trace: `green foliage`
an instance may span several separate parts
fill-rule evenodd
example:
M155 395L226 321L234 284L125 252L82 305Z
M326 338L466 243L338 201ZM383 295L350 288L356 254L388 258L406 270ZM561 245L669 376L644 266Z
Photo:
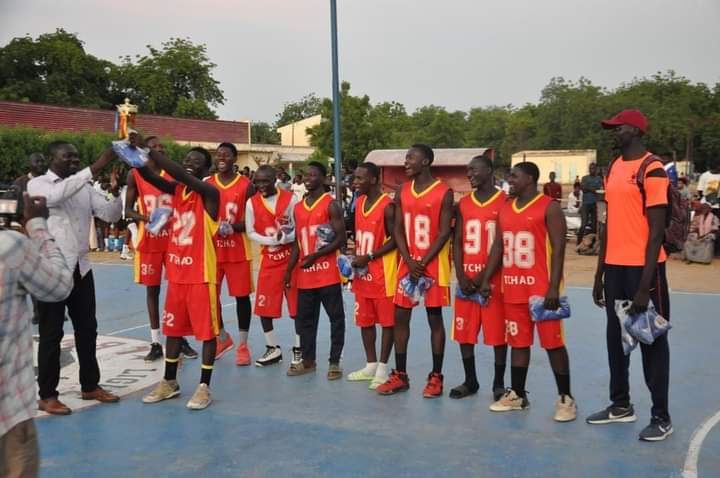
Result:
M315 115L320 113L321 110L322 100L313 93L310 93L299 100L285 103L283 111L277 114L276 117L275 128L287 125Z
M273 126L265 122L253 122L251 125L251 142L254 144L280 144L280 135Z

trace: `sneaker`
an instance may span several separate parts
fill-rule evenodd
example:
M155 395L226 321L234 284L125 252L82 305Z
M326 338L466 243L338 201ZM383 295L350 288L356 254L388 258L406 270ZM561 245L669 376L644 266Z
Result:
M121 260L128 260L132 258L125 252L122 252L119 257L120 257Z
M180 351L183 356L189 359L198 359L198 354L190 345L187 340L183 337L181 340Z
M327 374L327 379L330 380L337 380L341 378L342 378L343 371L339 363L330 363L329 366Z
M431 372L428 376L428 380L426 385L423 391L423 398L435 398L441 396L443 392L443 375L435 372Z
M221 340L220 336L216 337L216 351L215 360L220 359L224 354L232 349L234 345L233 339L229 334L225 334L225 340Z
M455 399L459 399L471 396L477 393L479 389L479 384L470 382L472 383L464 383L450 390L449 397Z
M504 394L505 394L506 390L506 389L499 387L493 389L493 398L495 402L501 399Z
M263 356L255 361L255 366L262 367L276 363L282 362L282 356L281 347L277 346L266 346L266 351Z
M206 408L212 403L212 397L208 385L204 383L200 383L196 389L192 397L187 403L186 408L193 410L201 410Z
M291 363L293 365L295 365L301 362L302 362L302 351L300 347L292 347L292 353L293 357Z
M401 392L407 391L409 388L409 378L407 373L398 371L393 369L387 381L376 388L376 392L381 395L390 395Z
M349 373L346 377L348 381L371 381L375 378L375 374L371 374L367 373L365 367L363 369Z
M251 363L251 357L249 349L246 343L242 343L237 347L236 354L236 365L241 366L249 366Z
M518 410L523 410L529 408L529 402L526 398L518 396L514 390L508 389L500 399L490 405L489 410L496 412L504 412Z
M635 422L638 419L634 413L634 409L632 403L627 407L611 406L602 411L592 414L586 418L586 423L591 424L627 423Z
M386 382L388 378L387 377L379 376L374 376L371 382L368 387L369 390L375 390L381 385Z
M144 358L145 363L155 362L154 361L162 359L164 356L162 345L158 343L152 343L150 347L150 351L148 353Z
M652 417L649 425L642 430L639 435L639 439L643 441L661 441L666 439L669 435L673 433L673 429L671 421L656 417Z
M170 380L162 379L151 393L143 397L142 400L145 403L154 403L173 398L180 394L180 389L176 380Z
M311 366L305 366L303 361L301 360L299 363L291 365L287 372L287 376L298 376L314 372L316 371L316 365L314 364Z
M567 422L575 420L577 417L577 408L575 400L571 397L567 395L561 395L555 404L555 409L554 420L558 422Z

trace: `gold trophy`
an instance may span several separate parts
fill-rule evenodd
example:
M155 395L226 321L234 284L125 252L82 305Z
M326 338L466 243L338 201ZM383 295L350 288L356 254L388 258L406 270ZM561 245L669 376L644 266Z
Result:
M116 106L119 121L118 122L118 138L122 140L127 140L129 136L128 131L135 128L135 121L138 110L137 106L130 103L129 98L125 98L124 103Z

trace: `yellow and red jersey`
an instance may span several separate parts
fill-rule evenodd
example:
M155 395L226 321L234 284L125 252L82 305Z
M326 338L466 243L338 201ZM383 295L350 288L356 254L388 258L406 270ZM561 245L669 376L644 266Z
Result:
M404 184L401 189L400 194L402 218L405 231L405 238L410 255L417 260L422 259L427 253L431 245L439 235L440 227L440 218L444 196L450 188L441 181L437 180L421 192L416 192L414 182ZM426 275L434 279L439 286L446 287L450 285L450 241L446 241L439 253L426 265ZM407 268L401 257L399 273L401 276Z
M491 198L484 202L479 201L473 192L469 193L460 200L458 206L463 223L463 230L456 233L462 233L463 266L465 274L471 278L477 275L486 265L495 236L500 211L506 201L507 195L501 191L497 191Z
M300 252L298 265L302 265L304 258L316 250L317 227L324 224L330 224L330 205L333 199L329 193L325 193L312 204L307 203L309 198L305 198L296 205L293 211L296 234ZM337 250L318 258L310 268L299 267L298 276L298 289L312 289L340 283L341 278L337 264Z
M167 248L166 264L168 281L181 284L189 284L216 283L216 257L213 237L218 227L218 222L212 219L205 209L203 199L199 193L189 190L184 184L177 184L173 198L172 235Z
M222 184L217 174L207 178L207 182L216 186L220 194L219 211L219 220L234 224L243 221L245 217L245 205L247 198L247 192L251 184L249 179L242 175L238 175L228 184ZM222 263L229 262L242 262L250 260L250 244L247 235L243 232L236 232L226 237L215 236L215 245L217 256L217 261Z
M289 191L281 189L277 189L278 196L276 202L274 211L271 207L260 193L253 195L250 199L254 216L254 228L260 234L266 236L275 236L278 231L278 224L285 219L285 213L293 197L293 193ZM261 249L261 263L260 267L271 265L278 263L286 263L289 258L291 249L291 244L285 244L276 246L269 246L263 245Z
M517 199L505 203L499 214L499 222L503 235L503 250L502 286L504 302L512 304L526 304L532 295L546 296L550 282L550 270L551 246L545 219L547 208L554 200L548 196L540 194L522 208L517 208Z
M366 210L367 196L363 195L358 198L356 203L355 224L356 255L367 255L378 250L390 239L391 231L387 231L385 227L384 214L386 208L392 201L388 194L383 194ZM353 283L353 290L357 295L369 298L381 298L394 296L397 283L397 249L373 260L368 263L368 274L356 277Z
M139 213L149 218L155 208L159 207L172 208L173 196L163 192L144 179L136 169L132 169L132 173L137 189L138 195L136 204ZM171 234L170 226L170 220L157 235L147 231L144 222L140 221L138 224L138 242L135 249L140 252L150 253L165 252L167 249ZM168 181L173 179L163 171L159 175Z

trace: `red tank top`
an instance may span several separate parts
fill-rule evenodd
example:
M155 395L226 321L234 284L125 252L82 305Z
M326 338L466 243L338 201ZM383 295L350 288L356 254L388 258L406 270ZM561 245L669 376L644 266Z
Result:
M172 235L168 246L166 262L168 281L173 283L188 284L216 283L216 257L213 239L218 223L209 216L205 209L202 197L199 193L187 189L185 185L177 184L173 201Z
M319 225L330 223L329 207L333 199L329 193L325 193L311 205L307 205L307 197L294 206L294 219L297 239L300 251L298 264L301 265L305 257L311 253L315 252L316 238L316 230ZM336 260L337 250L317 259L311 268L305 268L299 267L297 284L299 289L312 289L340 283L341 279Z
M239 174L227 186L221 183L217 174L207 178L207 182L216 186L220 193L219 214L219 220L233 224L243 221L245 216L245 207L247 191L251 184L249 179ZM224 263L242 262L250 260L250 243L245 233L235 232L229 236L223 237L216 235L215 240L215 245L218 263Z
M356 203L355 224L356 255L366 255L374 252L381 248L390 238L390 232L385 229L384 213L386 208L392 201L388 194L383 194L366 210L367 196L363 195L358 198ZM379 298L393 296L397 285L397 249L369 262L367 275L356 277L353 283L353 291L358 295L370 298Z
M462 239L463 249L463 260L464 272L468 277L473 278L485 267L495 236L498 218L500 211L506 200L506 194L498 190L492 197L483 203L478 200L472 192L463 197L459 202L459 209L463 223Z
M549 262L551 255L551 248L545 220L547 206L552 203L553 198L540 194L521 209L516 206L517 199L506 202L500 212L499 219L501 229L503 233L503 245L504 253L503 257L502 284L505 303L528 303L530 296L534 295L545 296L550 283Z
M138 194L136 203L139 213L144 216L149 217L154 209L158 207L172 208L173 196L161 191L143 178L136 169L132 169L132 174L137 188ZM152 253L163 252L167 250L168 244L171 234L171 229L170 220L166 225L157 235L153 234L146 230L144 221L138 222L138 243L136 248L139 252ZM163 170L159 175L169 180L173 180Z
M253 195L250 200L252 205L254 217L254 228L259 234L267 236L276 236L278 229L278 222L282 220L293 197L293 193L289 191L281 189L277 189L278 197L273 211L260 193ZM291 244L275 246L267 246L263 245L261 249L261 264L266 261L275 262L280 262L287 261L290 255Z
M427 253L431 245L439 235L440 217L443 199L449 187L437 179L433 184L429 186L423 191L418 193L414 187L414 181L403 185L400 193L402 216L405 232L405 238L410 255L417 260L422 259ZM450 286L450 241L447 241L439 252L426 267L426 274L435 280L441 286Z

